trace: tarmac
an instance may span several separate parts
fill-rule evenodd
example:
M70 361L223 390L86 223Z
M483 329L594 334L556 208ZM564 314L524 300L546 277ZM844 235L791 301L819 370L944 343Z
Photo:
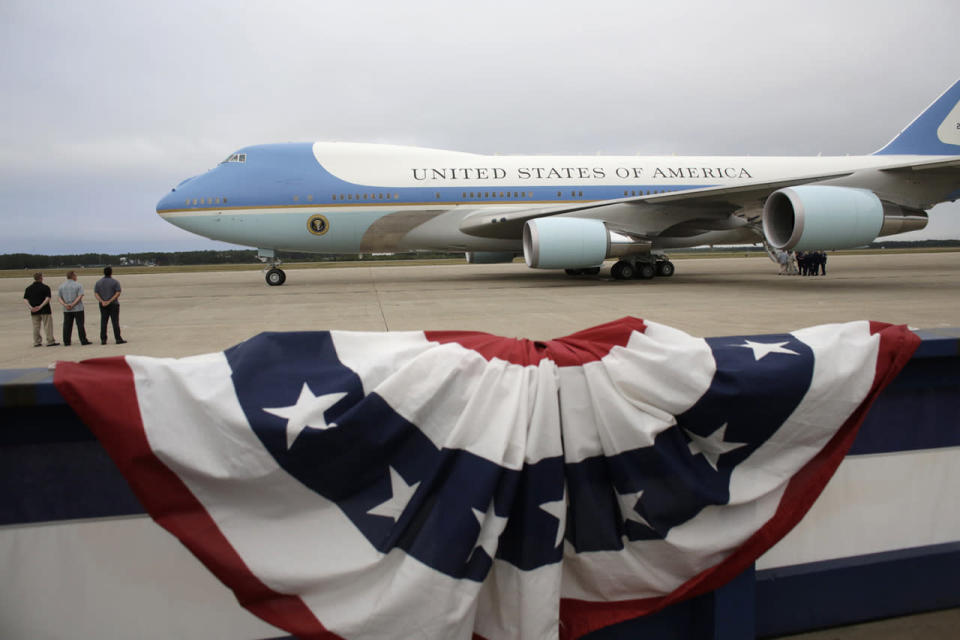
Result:
M556 271L530 270L524 264L408 266L358 266L336 268L288 269L286 285L270 288L259 271L218 271L187 273L125 274L121 267L113 273L122 285L120 319L125 345L99 345L99 315L92 289L101 272L92 269L79 272L79 282L85 287L86 326L91 345L81 347L75 334L72 346L33 348L28 312L21 298L32 277L0 279L0 330L0 369L44 367L56 361L126 354L176 357L221 350L263 331L346 329L367 331L432 330L477 330L505 336L545 339L559 337L628 315L660 322L699 336L743 335L789 331L811 325L862 319L878 320L925 329L960 326L960 252L875 255L836 255L829 258L826 276L779 276L776 265L765 257L676 260L677 274L667 279L616 281L607 275L571 277ZM63 280L65 270L47 271L44 279L54 292ZM54 333L60 342L63 319L59 303L54 303Z
M764 256L675 259L676 275L647 281L612 281L606 268L599 276L568 277L561 272L529 270L524 264L409 266L379 266L375 263L331 268L298 269L291 265L284 286L268 287L259 271L225 271L131 274L118 267L113 275L123 284L120 317L125 345L99 344L99 315L92 289L101 272L92 269L77 272L86 292L86 326L91 345L82 347L75 335L71 346L33 348L29 315L21 300L24 288L32 282L32 271L21 278L0 278L0 361L0 369L47 367L56 361L128 354L176 357L221 350L260 332L339 329L368 331L435 330L476 330L506 336L548 340L628 315L663 323L699 336L744 335L785 332L817 324L869 319L924 329L960 327L960 252L872 255L830 255L825 276L780 276L776 265ZM923 638L927 640L955 638L960 621L958 609L791 636L799 640ZM45 282L55 291L63 280L65 269L45 271ZM61 342L62 312L55 302L54 331Z

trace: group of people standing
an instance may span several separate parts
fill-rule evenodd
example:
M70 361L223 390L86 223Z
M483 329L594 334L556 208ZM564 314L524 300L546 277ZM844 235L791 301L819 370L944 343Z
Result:
M796 256L797 265L800 275L826 275L826 268L827 256L825 251L797 251Z
M44 333L47 347L59 345L54 336L52 316L52 292L49 286L43 283L43 274L39 271L33 275L34 282L26 288L23 299L30 310L33 327L33 341L35 347L43 346ZM68 347L71 343L74 324L76 325L81 346L91 344L87 337L84 323L85 319L83 299L85 294L83 287L78 281L76 271L68 271L64 282L58 288L57 299L63 308L63 345ZM94 294L99 304L100 312L100 338L102 346L107 343L107 323L111 323L116 344L127 343L121 336L119 324L119 299L122 290L119 282L112 277L112 267L104 267L104 277L97 281L94 288Z
M780 266L780 275L825 275L827 258L826 252L822 251L798 251L794 253L785 251L776 251L776 255L777 261Z

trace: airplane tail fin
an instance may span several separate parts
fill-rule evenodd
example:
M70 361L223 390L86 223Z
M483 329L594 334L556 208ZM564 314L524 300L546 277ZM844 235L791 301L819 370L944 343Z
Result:
M886 154L909 155L960 155L960 81L957 81L918 116L890 142L874 154L876 155Z

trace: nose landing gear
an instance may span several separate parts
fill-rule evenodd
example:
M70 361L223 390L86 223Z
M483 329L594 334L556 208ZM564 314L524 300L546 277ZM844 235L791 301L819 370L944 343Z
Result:
M258 249L257 257L262 262L266 263L265 274L265 280L268 285L273 286L278 286L283 285L286 279L286 275L284 271L278 267L282 262L276 258L274 250L270 249Z

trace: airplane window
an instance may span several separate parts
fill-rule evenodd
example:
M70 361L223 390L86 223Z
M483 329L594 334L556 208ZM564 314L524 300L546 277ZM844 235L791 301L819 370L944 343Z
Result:
M562 192L558 191L557 193L557 197L559 198L562 197Z
M223 203L225 204L227 203L227 199L225 196L223 199Z
M470 192L470 197L472 198L474 197L474 193L472 192Z
M312 194L310 194L307 196L307 200L312 202L313 200L314 199Z
M297 195L293 196L293 200L294 202L298 202L299 200L299 196L295 196Z
M578 197L582 197L583 196L583 192L581 191L578 192Z
M527 197L528 197L532 198L533 196L533 192L528 192Z
M363 199L366 200L368 199L368 194L363 194Z
M439 199L440 199L441 196L439 192L437 193L436 194L436 198Z
M196 206L197 204L197 199L193 199L193 205Z
M399 199L399 194L394 194L394 199Z
M246 154L239 154L238 158L238 162L245 163L246 158Z
M216 204L220 204L220 197L217 197L216 200Z
M462 193L462 198L466 198L467 197L467 193L465 192Z
M352 194L348 194L347 198L348 200L352 200L353 198Z
M189 206L190 205L190 201L188 198L185 202L185 205Z
M246 159L246 154L241 154L235 153L228 156L228 158L221 162L221 164L228 163L244 163Z
M518 193L516 192L514 192L513 195L514 198L517 198L518 197Z

